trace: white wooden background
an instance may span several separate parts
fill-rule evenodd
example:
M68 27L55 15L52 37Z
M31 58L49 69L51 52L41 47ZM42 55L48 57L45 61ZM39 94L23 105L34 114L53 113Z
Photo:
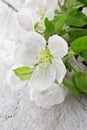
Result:
M9 90L7 84L5 84L4 79L2 81L1 76L0 77L0 130L87 130L87 95L85 95L79 99L76 97L71 93L68 94L64 103L63 104L52 107L50 110L46 110L38 107L32 102L29 99L28 92L27 88L19 92L15 93L15 101ZM14 17L16 12L10 7L4 3L5 2L0 1L0 40L2 43L3 45L3 40L12 35L14 28L15 28L14 23ZM10 4L14 6L14 8L19 9L19 4L24 0L7 0ZM6 67L1 66L1 62L0 64L0 75L2 75L3 74L4 76L5 78L5 73ZM1 72L2 70L2 74Z

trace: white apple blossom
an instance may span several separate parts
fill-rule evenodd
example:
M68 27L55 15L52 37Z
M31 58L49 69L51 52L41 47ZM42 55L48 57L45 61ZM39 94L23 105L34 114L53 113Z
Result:
M34 26L37 22L38 23L38 27L39 31L43 31L45 28L44 24L44 20L46 17L50 20L51 20L53 19L55 14L55 10L57 9L58 4L58 0L50 0L52 1L48 0L43 0L45 1L38 0L34 1L36 0L26 0L25 2L25 6L21 8L21 9L18 13L17 15L18 21L21 26L27 30L34 30Z
M58 85L54 83L50 86L51 87L44 91L36 91L32 89L30 89L30 96L31 100L35 102L36 105L44 108L49 108L54 105L57 104L59 104L63 102L67 94L68 91L69 90L61 85Z
M22 37L21 42L24 43L16 47L14 55L16 64L20 64L28 66L33 67L35 68L33 74L32 72L31 78L28 85L30 88L30 95L31 99L35 101L37 105L45 107L51 106L55 104L58 104L64 101L66 90L59 84L61 84L66 73L66 69L64 63L62 62L62 58L67 54L68 50L68 46L65 40L61 37L57 35L55 35L51 36L48 40L48 41L47 45L46 42L43 36L35 32L31 32L33 31L27 33L29 34L25 36L27 37ZM17 78L16 80L16 76L14 76L13 72L10 71L7 76L8 82L12 87L14 81L15 83L15 89L17 89L17 86L21 85L22 81L19 81L19 83ZM13 69L12 67L11 71ZM65 90L65 94L64 92ZM57 97L58 95L58 99ZM45 101L46 99L46 103Z

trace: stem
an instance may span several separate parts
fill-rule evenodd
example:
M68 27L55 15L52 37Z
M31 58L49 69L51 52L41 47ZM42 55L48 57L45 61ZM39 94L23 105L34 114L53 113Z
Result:
M68 88L72 91L73 91L75 95L79 97L80 96L83 94L77 87L71 84L65 79L63 81L63 85Z
M76 72L78 71L70 64L73 71Z
M63 59L65 61L69 59L70 58L72 58L72 56L75 56L75 53L71 51L69 52L68 53Z
M81 70L81 69L77 61L73 55L72 58L74 62L80 70Z
M71 57L75 55L75 53L74 53L71 51L70 51L67 56L66 55L63 59L64 62L66 62L66 60L74 72L78 71L71 65L71 62L70 64L68 60L70 59L68 58L73 58Z
M76 64L80 71L81 69L75 57L76 54L74 52L70 51L67 56L66 55L63 59L63 61L70 60L68 59L72 58L73 62ZM76 69L70 64L72 69L76 72Z

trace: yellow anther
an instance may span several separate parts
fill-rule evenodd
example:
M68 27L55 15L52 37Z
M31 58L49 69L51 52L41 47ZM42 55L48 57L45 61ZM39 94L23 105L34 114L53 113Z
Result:
M43 19L45 15L45 10L44 9L40 9L38 12L38 13L40 17L40 19Z
M50 50L46 49L44 50L43 50L38 54L37 59L38 64L42 64L44 68L45 67L46 68L47 67L51 64L52 64L53 57L50 52Z
M41 62L49 62L49 58L45 56L44 57L43 56L41 60L43 61Z

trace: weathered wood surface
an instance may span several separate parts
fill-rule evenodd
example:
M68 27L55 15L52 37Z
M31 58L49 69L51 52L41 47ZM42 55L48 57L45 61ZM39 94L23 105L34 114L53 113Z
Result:
M3 63L0 63L0 107L0 130L87 130L87 95L85 95L79 99L76 97L71 93L69 93L64 103L63 104L52 107L50 110L46 110L38 107L32 102L29 100L29 96L28 89L27 87L20 91L16 92L12 95L9 88L5 82L5 78L7 70L7 67L5 67L4 68ZM1 0L0 3L0 39L1 43L0 45L3 44L3 40L11 35L14 30L15 26L14 25L14 21L15 11L9 7L4 3ZM17 10L19 6L19 4L21 0L8 0L9 3L13 5ZM14 98L13 96L14 94Z

